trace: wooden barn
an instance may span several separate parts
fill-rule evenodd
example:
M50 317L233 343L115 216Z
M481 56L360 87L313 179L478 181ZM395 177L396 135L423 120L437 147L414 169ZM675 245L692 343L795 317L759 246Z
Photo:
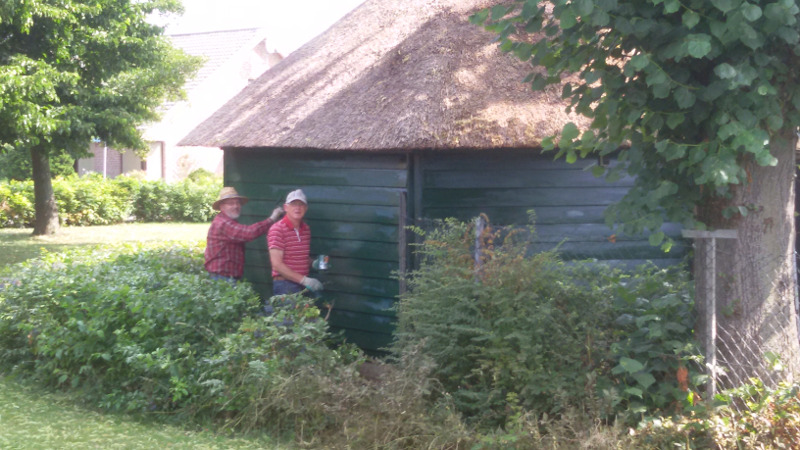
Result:
M319 278L326 284L325 299L334 304L330 320L334 327L344 329L349 339L372 351L390 342L394 319L393 305L401 287L395 273L413 266L413 247L405 227L447 217L469 219L485 212L495 225L528 224L528 211L534 209L540 248L551 248L561 242L565 258L672 262L678 259L650 246L646 237L617 236L604 224L603 209L622 197L631 184L629 179L612 185L585 170L598 161L581 161L571 165L540 152L542 138L558 132L568 120L581 124L582 119L565 112L558 87L535 94L523 81L531 67L498 50L493 35L468 22L471 13L496 3L490 0L369 0L261 76L182 140L182 145L223 147L225 184L252 198L243 211L242 222L259 221L293 189L302 188L309 198L308 222L312 231L312 253L331 255L331 269ZM264 238L249 244L245 275L265 297L271 294L269 259Z

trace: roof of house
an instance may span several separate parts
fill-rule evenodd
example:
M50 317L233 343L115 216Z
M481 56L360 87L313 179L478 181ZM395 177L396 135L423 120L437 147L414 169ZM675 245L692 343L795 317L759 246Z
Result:
M159 121L148 124L143 127L144 137L149 140L175 142L209 116L246 85L250 78L259 75L268 68L270 56L266 50L266 31L261 28L238 29L167 35L173 45L191 55L204 57L204 62L195 76L187 80L184 86L187 99L163 103L159 109L161 116ZM263 64L253 57L254 53L265 59Z
M178 145L200 145L222 147L262 147L355 150L538 147L544 137L558 133L566 122L584 123L581 117L566 112L558 85L536 93L523 80L532 67L497 49L496 36L467 21L476 10L497 4L500 0L367 0L322 34L310 41L252 83L184 138Z
M204 57L205 61L195 77L188 81L184 87L187 92L199 85L207 78L222 67L244 49L250 50L257 44L265 39L265 31L260 28L239 29L168 35L174 46L191 55Z

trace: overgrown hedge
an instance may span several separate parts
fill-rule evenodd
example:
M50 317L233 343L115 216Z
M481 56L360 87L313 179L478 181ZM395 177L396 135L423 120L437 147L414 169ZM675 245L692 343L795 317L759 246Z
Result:
M284 302L276 306L277 313L264 318L261 300L249 284L212 280L203 269L202 247L198 244L165 244L139 243L108 246L52 254L18 265L2 274L0 289L0 370L31 378L43 385L79 389L88 400L109 410L168 411L218 414L224 411L242 412L256 399L253 395L313 362L315 371L327 371L353 348L338 353L325 346L331 338L317 308L296 297L294 309ZM260 378L259 382L249 386L247 379Z
M104 225L120 223L126 221L155 222L208 222L215 213L211 206L222 186L221 179L197 170L186 179L175 183L166 183L161 180L151 181L135 176L122 176L107 180L98 174L91 174L81 177L76 175L54 178L53 183L54 194L58 205L60 222L65 225ZM12 181L0 185L0 228L12 228L31 227L35 218L33 184L32 180Z
M334 340L315 306L296 295L290 304L273 297L276 314L264 317L258 297L248 284L213 281L202 271L202 244L127 244L53 254L0 270L0 375L11 374L42 385L72 390L103 409L149 412L187 424L213 423L234 429L266 431L275 436L292 436L301 448L577 448L591 442L593 448L792 448L800 438L800 385L787 383L771 389L757 383L719 394L712 404L692 397L702 379L694 369L687 281L681 274L652 268L632 273L560 262L553 252L529 258L505 236L505 245L484 251L481 271L475 271L470 246L473 237L468 225L453 221L425 236L422 267L408 278L411 291L400 300L398 341L389 364L374 361L367 377L361 352Z
M694 343L691 290L685 271L645 267L629 273L596 263L562 262L556 252L544 252L526 258L526 241L515 242L514 235L502 236L488 233L480 270L475 271L472 225L452 220L437 230L422 233L426 241L417 249L422 257L421 268L406 279L409 290L401 296L398 311L399 321L395 351L400 354L424 341L422 352L438 362L434 374L452 395L459 410L476 423L492 426L504 425L522 409L556 416L579 404L605 417L624 417L635 423L646 411L667 411L687 406L687 389L704 380L693 361L699 354ZM676 373L686 369L689 386L680 386Z

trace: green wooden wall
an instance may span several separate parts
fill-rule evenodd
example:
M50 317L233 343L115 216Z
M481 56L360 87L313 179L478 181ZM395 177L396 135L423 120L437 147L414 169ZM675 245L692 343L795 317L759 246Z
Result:
M632 184L632 179L623 179L613 185L601 178L595 178L587 168L597 163L597 160L582 160L572 164L528 151L482 151L452 153L430 152L419 155L415 160L417 202L421 204L420 216L426 218L455 217L466 221L483 213L487 214L491 223L503 226L529 224L528 211L533 209L536 217L532 251L550 250L558 245L564 259L595 258L617 264L629 266L651 261L661 265L675 264L684 256L686 249L681 241L668 255L649 244L646 236L627 236L616 233L605 224L603 214L608 205L622 198ZM668 235L680 238L680 227L668 223L663 229Z
M239 192L252 200L242 209L242 223L252 223L267 216L275 206L282 204L288 192L301 187L306 194L309 204L306 220L312 231L311 255L330 254L330 269L317 277L325 284L322 302L334 302L330 322L334 329L344 329L348 339L369 350L379 350L390 342L394 319L392 308L399 292L398 282L393 273L399 269L401 208L407 189L408 169L407 156L402 154L389 155L356 153L279 151L269 150L225 150L225 183L236 187ZM271 275L266 240L260 238L247 245L245 275L263 297L270 297L272 290Z
M585 170L594 160L568 164L529 151L491 150L464 152L422 151L407 153L225 149L225 182L252 199L243 209L241 221L246 224L261 220L283 201L289 191L302 187L310 202L306 218L312 230L312 255L329 254L331 269L318 277L326 286L322 301L334 304L330 320L333 329L344 329L347 338L368 350L378 350L390 343L395 317L392 308L401 289L395 273L413 262L407 242L412 239L404 226L415 223L424 226L434 223L432 219L451 217L468 220L484 212L495 225L528 225L528 210L536 212L536 237L533 250L548 250L559 244L565 259L594 258L631 265L650 260L663 265L678 262L686 250L679 245L669 256L648 244L646 237L611 236L613 232L604 224L603 211L607 205L621 198L631 185L631 180L622 180L612 186ZM260 238L247 245L245 276L263 297L271 296L272 289L266 239ZM680 236L678 227L668 226L664 229L672 236Z

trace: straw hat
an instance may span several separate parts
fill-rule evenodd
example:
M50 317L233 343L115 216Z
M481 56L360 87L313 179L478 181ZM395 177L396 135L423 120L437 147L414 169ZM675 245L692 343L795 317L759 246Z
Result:
M247 197L239 195L236 190L232 187L223 187L221 191L217 200L212 205L213 209L218 211L220 210L219 206L222 201L233 198L237 198L240 199L242 205L246 204L249 200Z

